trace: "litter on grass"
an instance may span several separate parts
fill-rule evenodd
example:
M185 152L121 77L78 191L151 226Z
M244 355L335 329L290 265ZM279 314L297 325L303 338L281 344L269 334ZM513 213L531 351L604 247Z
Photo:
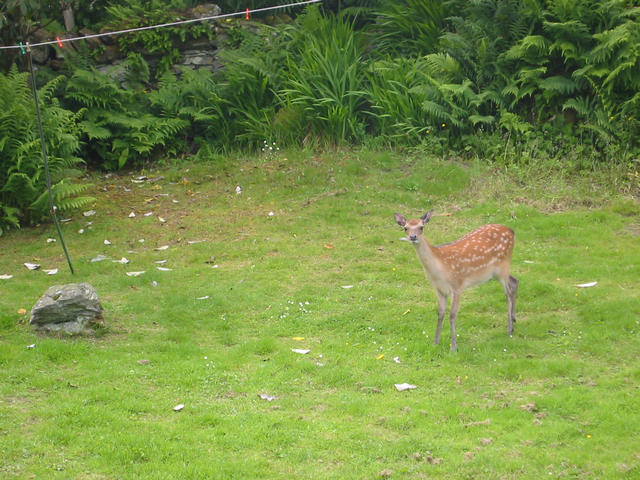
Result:
M587 288L592 287L598 284L598 283L599 282L596 281L592 282L581 284L576 285L577 288Z
M44 269L43 271L48 275L54 275L58 273L58 269L57 268L55 269Z
M112 244L109 240L105 239L103 243L105 244L103 245L107 245L107 246Z
M48 238L47 241L47 243L53 243L57 241L55 238Z
M157 270L162 271L171 271L174 269L163 267L157 267L156 266Z
M136 214L133 212L132 212L127 216L130 218L135 218Z
M154 250L159 251L163 251L168 249L170 247L167 245L163 245L165 246L161 246L154 249Z
M176 412L178 412L184 409L185 405L183 404L179 404L172 408Z
M292 352L300 354L307 354L312 350L308 349L291 349Z
M275 396L271 396L266 394L259 394L259 398L260 398L269 402L275 400Z
M90 211L83 212L83 216L87 217L92 216L96 214L96 211L94 210L88 210Z
M24 265L27 269L31 270L35 270L39 269L41 265L39 264L30 263L26 262L28 263L24 263Z
M393 361L398 364L399 364L402 362L400 361L398 356L395 357L393 357Z
M0 274L0 279L5 280L7 280L13 278L13 275L6 274L2 274L1 276Z
M195 240L191 241L186 242L190 245L204 242L204 240Z
M115 263L126 264L131 263L129 262L131 261L124 257L123 257L119 260L114 260L111 262Z
M107 259L108 259L108 257L104 255L100 254L99 255L95 257L92 259L91 260L92 263L103 261Z
M31 349L35 348L36 344L31 344L26 347L27 349Z
M162 217L158 217L159 222L162 223L166 223L166 219L165 219Z
M198 297L197 300L204 300L209 299L209 295L205 295L207 296Z
M126 272L126 275L132 277L137 277L145 273L145 271L135 271L133 272Z
M415 389L418 387L417 386L407 383L403 383L401 384L394 384L395 388L399 391L402 391Z
M349 289L353 288L353 285L343 285L345 286L341 286L341 288L345 289Z

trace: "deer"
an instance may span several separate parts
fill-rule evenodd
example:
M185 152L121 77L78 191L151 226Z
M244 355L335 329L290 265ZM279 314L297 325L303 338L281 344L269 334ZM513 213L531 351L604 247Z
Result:
M406 220L404 216L395 212L395 220L405 231L407 240L412 243L427 278L436 291L438 303L438 318L434 342L437 346L440 341L441 331L449 296L451 300L449 317L451 338L451 352L457 351L455 327L462 292L466 289L480 284L494 278L501 283L507 298L508 312L508 335L512 338L515 320L516 298L519 280L510 275L510 265L515 239L514 231L506 226L495 224L484 225L455 241L437 246L432 246L424 236L424 228L434 213L433 209L418 219Z

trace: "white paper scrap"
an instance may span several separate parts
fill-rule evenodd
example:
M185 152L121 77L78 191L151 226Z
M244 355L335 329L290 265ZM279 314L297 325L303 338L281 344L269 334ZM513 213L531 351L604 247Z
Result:
M237 195L240 195L242 192L243 191L241 186L236 186L235 191Z
M162 217L158 217L159 222L162 223L166 223L166 219L165 219Z
M193 240L191 241L186 242L190 245L204 242L206 240Z
M394 384L395 388L399 391L402 391L415 389L418 387L417 386L409 384L410 383L404 383L400 384Z
M171 271L174 269L163 267L157 267L156 266L157 270L162 271Z
M88 210L90 211L83 212L83 216L87 217L92 216L96 214L96 211L94 210Z
M108 246L109 245L111 245L111 242L109 240L105 239L103 243Z
M43 271L48 275L54 275L58 273L58 269L57 268L55 269L44 269Z
M129 261L126 257L122 257L120 260L114 260L111 262L115 263L126 264L130 263L130 259Z
M132 272L126 272L126 275L132 277L136 277L141 275L145 273L145 271L136 271Z
M161 246L154 249L154 250L159 251L167 250L170 247L167 245L163 245L165 246Z
M48 238L47 241L47 243L53 243L57 241L55 238Z
M13 278L13 275L7 274L2 274L1 276L0 274L0 279L5 280L7 280Z
M40 264L28 263L29 262L25 263L24 262L24 266L30 270L36 270L40 268Z
M153 212L147 212L143 214L143 216L148 217L153 215Z
M128 216L130 218L135 218L136 214L132 211Z
M107 259L108 259L108 257L104 255L100 254L99 255L92 259L91 260L92 263L103 261Z
M37 344L31 344L26 347L28 349L34 349L36 345Z
M312 350L308 349L291 349L292 352L300 354L307 354Z
M259 398L260 398L269 402L275 400L275 396L271 396L266 394L259 394Z
M197 300L204 300L209 299L209 295L205 295L207 296L198 297Z
M595 281L593 282L592 282L581 284L576 285L576 287L581 288L587 288L592 287L598 284L598 283L599 282Z
M154 263L161 265L163 265L167 263L167 260L159 260L154 262Z
M393 361L398 364L399 364L402 362L400 361L398 356L394 356L396 357L393 357Z
M353 285L345 285L340 288L346 289L350 289L353 288Z
M177 412L182 410L186 406L183 404L179 404L174 407L173 406L173 410Z

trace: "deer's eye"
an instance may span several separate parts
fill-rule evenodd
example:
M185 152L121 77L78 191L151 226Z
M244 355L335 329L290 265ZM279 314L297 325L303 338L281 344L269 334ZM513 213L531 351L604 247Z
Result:
M408 229L407 227L404 227L404 228L405 233Z

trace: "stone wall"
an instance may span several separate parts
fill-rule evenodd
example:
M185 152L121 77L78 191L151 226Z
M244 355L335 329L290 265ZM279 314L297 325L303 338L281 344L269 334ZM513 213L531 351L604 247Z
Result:
M77 49L86 47L91 51L97 67L100 71L107 72L118 71L118 65L124 61L125 55L121 50L116 37L109 36L91 37L95 34L118 30L118 28L108 26L98 32L82 29L72 34L73 37L83 36L88 38L84 41L72 42L65 43L62 49L54 45L32 48L32 58L35 65L56 70L63 66L65 50L69 48ZM217 57L217 53L227 39L226 28L214 20L201 22L212 30L211 40L204 35L197 39L174 42L174 46L180 51L181 57L175 67L184 66L191 68L204 68L214 71L222 67ZM179 19L184 20L214 16L218 15L222 12L216 4L202 4L190 9L180 12ZM162 57L157 53L141 51L141 53L153 71ZM33 38L32 43L55 40L50 33L40 29Z

